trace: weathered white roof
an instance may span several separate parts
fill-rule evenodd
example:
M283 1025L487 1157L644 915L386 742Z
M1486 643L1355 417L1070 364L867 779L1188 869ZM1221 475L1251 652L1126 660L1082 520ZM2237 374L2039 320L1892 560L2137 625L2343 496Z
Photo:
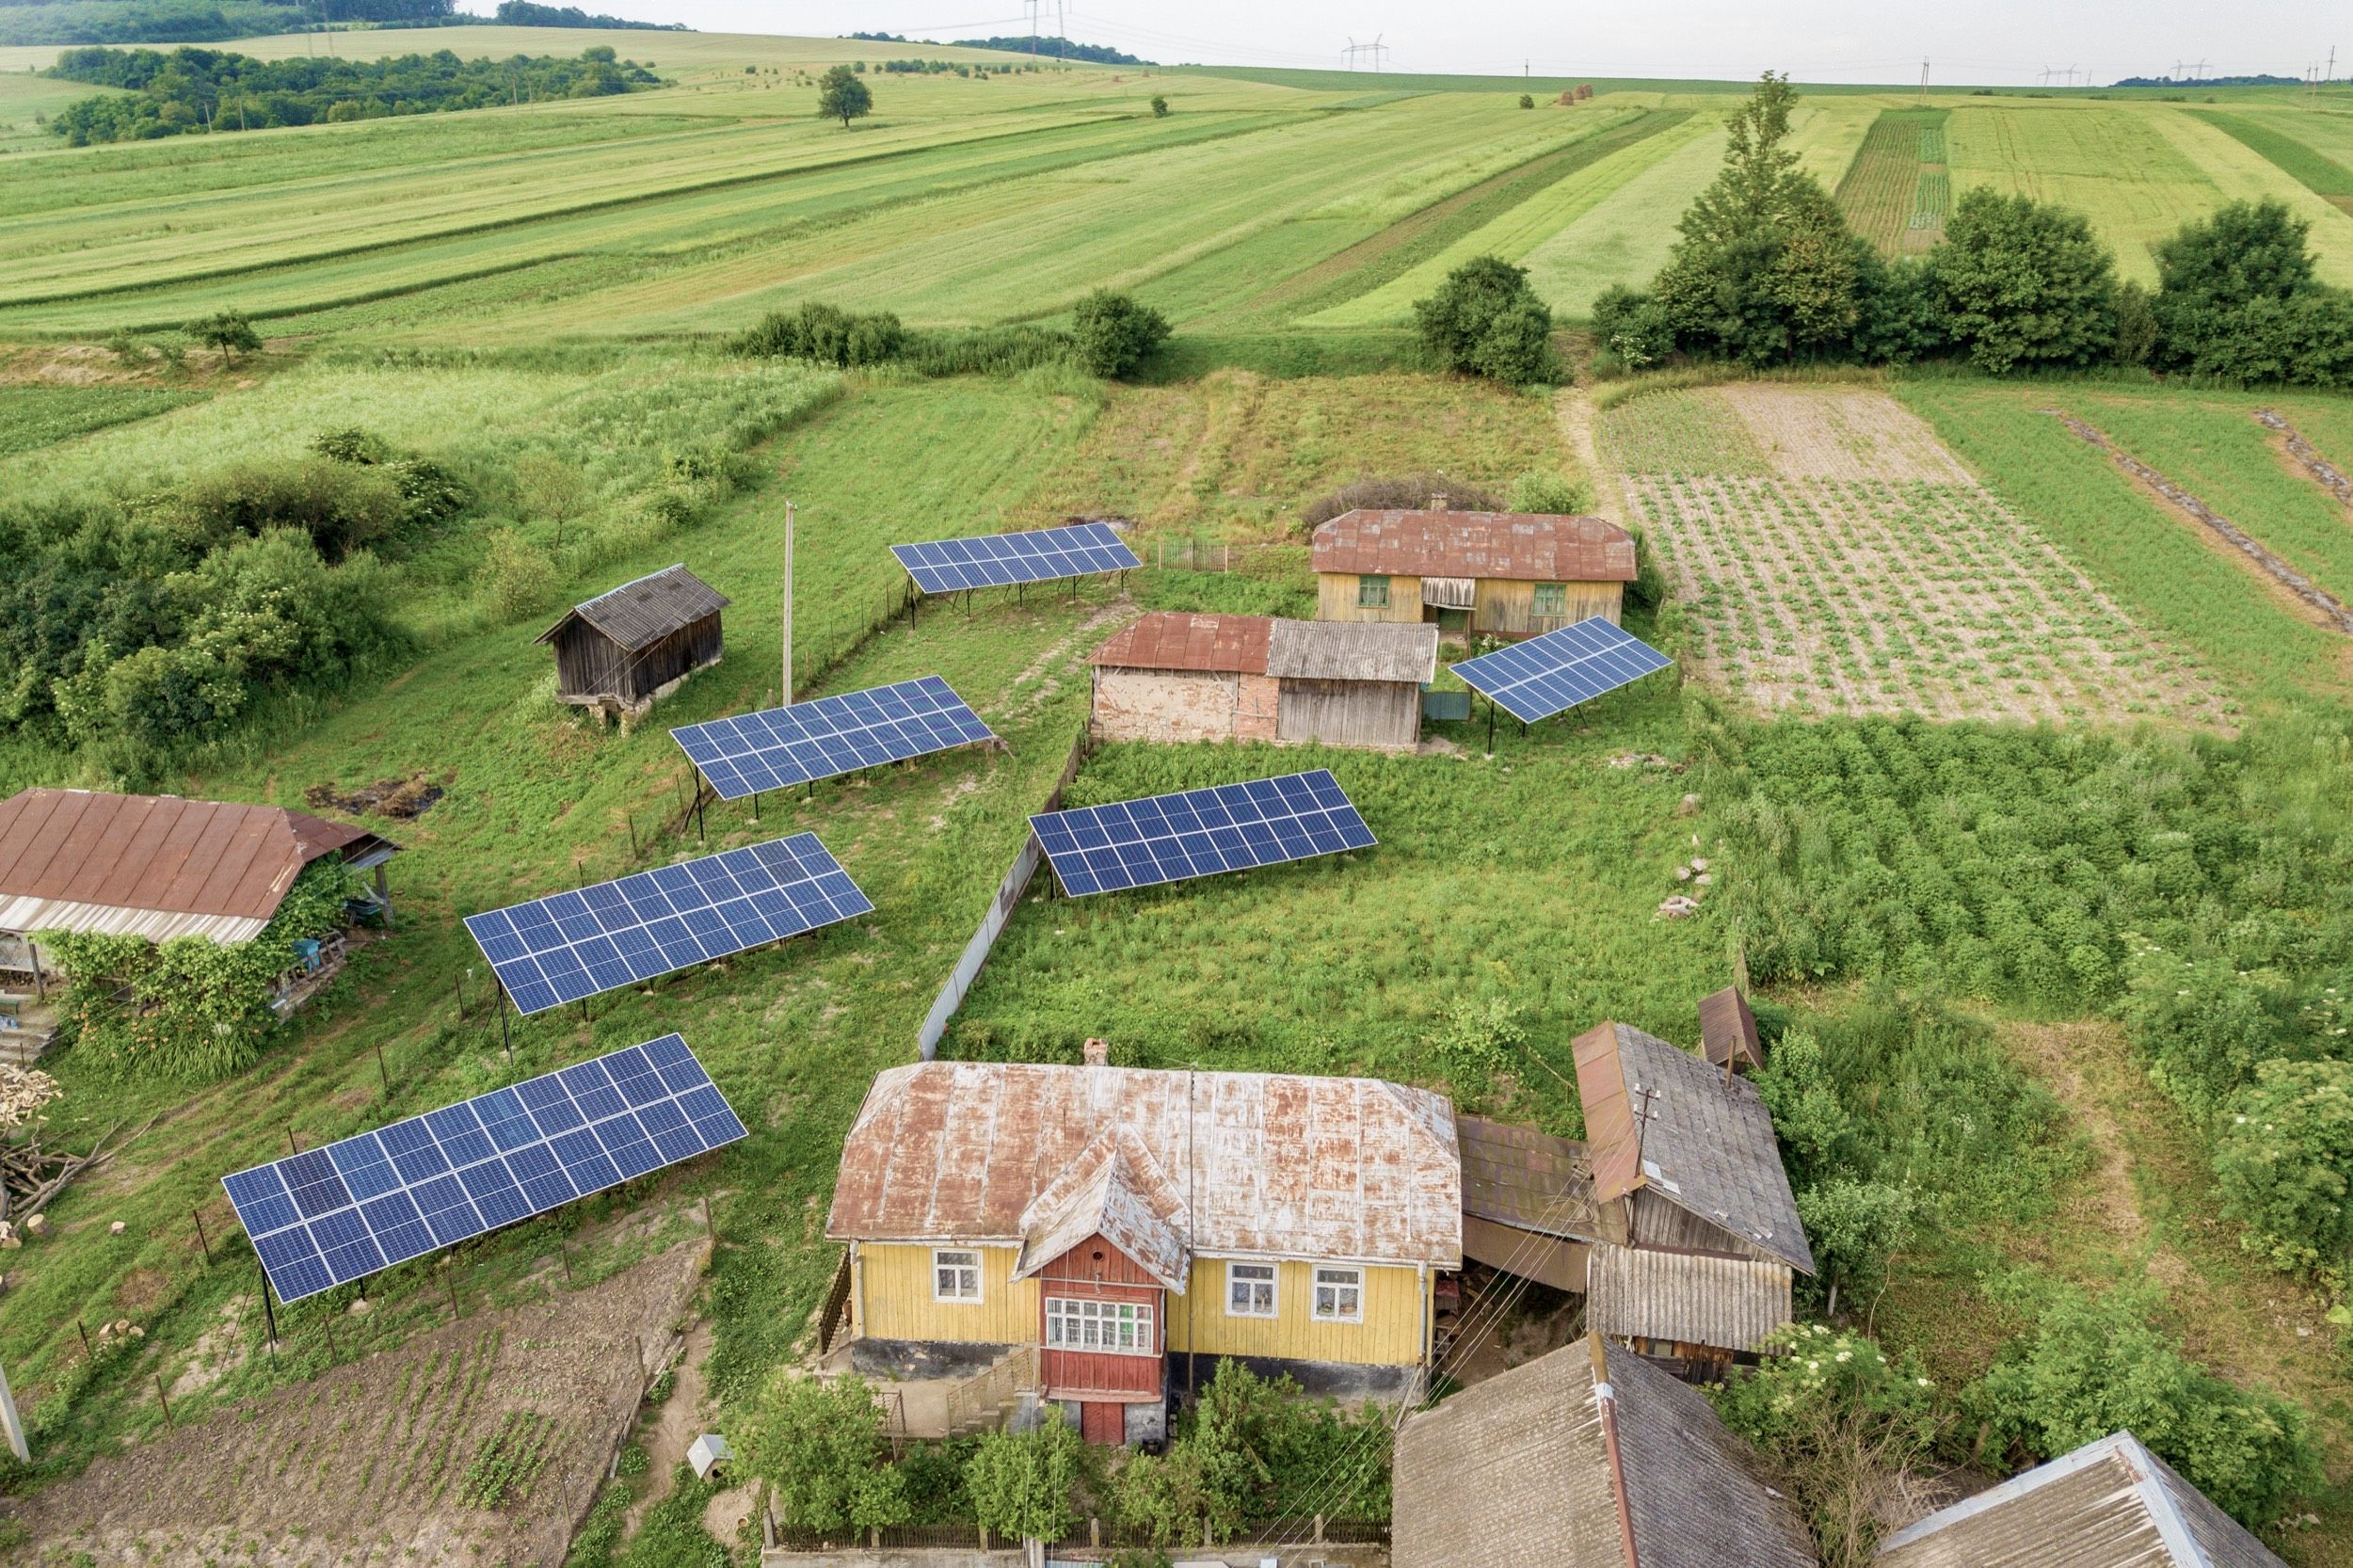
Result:
M826 1235L831 1239L1025 1242L1051 1209L1052 1230L1076 1223L1106 1156L1098 1142L1110 1135L1127 1154L1128 1192L1154 1194L1155 1225L1182 1226L1182 1250L1193 1255L1308 1257L1460 1267L1462 1221L1460 1163L1451 1104L1439 1095L1378 1080L1006 1063L924 1063L879 1074L846 1141Z
M1432 623L1324 622L1276 619L1271 625L1265 668L1268 675L1280 678L1424 683L1435 678L1439 629Z
M1190 1218L1182 1198L1148 1150L1130 1133L1123 1131L1098 1137L1040 1192L1022 1216L1023 1245L1014 1272L1016 1280L1037 1273L1093 1235L1101 1235L1166 1288L1183 1294L1192 1260L1184 1240Z
M1591 1329L1612 1338L1652 1338L1745 1352L1792 1320L1792 1270L1785 1263L1631 1248L1597 1242L1589 1254L1587 1317Z

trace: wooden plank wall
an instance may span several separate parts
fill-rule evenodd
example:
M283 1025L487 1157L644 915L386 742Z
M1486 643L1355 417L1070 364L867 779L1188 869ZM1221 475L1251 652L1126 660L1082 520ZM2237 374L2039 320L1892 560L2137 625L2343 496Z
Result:
M1318 619L1326 621L1418 623L1424 618L1421 599L1421 584L1419 576L1395 576L1390 579L1390 603L1385 609L1357 606L1358 576L1353 573L1320 573Z
M1290 742L1320 741L1329 744L1399 748L1414 746L1419 738L1420 696L1418 683L1301 679L1291 678L1282 680L1279 717L1279 739Z

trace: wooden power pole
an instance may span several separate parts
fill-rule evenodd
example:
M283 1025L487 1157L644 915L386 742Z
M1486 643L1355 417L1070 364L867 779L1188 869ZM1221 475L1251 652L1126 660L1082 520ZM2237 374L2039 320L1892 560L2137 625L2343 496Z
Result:
M795 514L794 504L788 500L786 508L782 600L782 706L790 707L793 699L792 626L793 588L792 564Z

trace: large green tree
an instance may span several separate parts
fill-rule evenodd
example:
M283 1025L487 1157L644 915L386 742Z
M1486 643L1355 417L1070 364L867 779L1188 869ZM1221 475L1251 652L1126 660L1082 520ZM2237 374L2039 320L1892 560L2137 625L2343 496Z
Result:
M2193 221L2155 248L2161 284L2151 303L2160 337L2156 359L2166 367L2233 381L2288 381L2320 385L2353 383L2353 296L2320 283L2308 245L2309 224L2277 200L2229 203L2205 219Z
M2041 365L2084 366L2108 358L2117 338L2117 280L2112 259L2081 213L1978 186L1961 195L1949 217L1944 241L1930 255L1929 269L1944 305L1944 330L1976 368L1995 374Z
M872 91L849 66L837 64L827 71L820 81L820 98L817 112L819 118L839 119L846 129L854 119L870 115L872 105Z
M1759 365L1842 352L1853 338L1880 264L1871 248L1849 230L1834 200L1785 144L1797 95L1787 77L1768 72L1743 106L1729 117L1726 160L1716 181L1697 198L1679 223L1679 240L1651 289L1678 346L1687 351Z

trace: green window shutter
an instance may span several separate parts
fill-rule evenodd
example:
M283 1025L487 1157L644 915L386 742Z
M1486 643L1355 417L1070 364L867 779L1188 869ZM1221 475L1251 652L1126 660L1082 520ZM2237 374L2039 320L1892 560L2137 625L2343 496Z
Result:
M1357 606L1386 608L1389 604L1390 579L1385 576L1359 575Z
M1566 587L1565 584L1537 584L1533 591L1532 614L1543 616L1557 616L1565 614Z

